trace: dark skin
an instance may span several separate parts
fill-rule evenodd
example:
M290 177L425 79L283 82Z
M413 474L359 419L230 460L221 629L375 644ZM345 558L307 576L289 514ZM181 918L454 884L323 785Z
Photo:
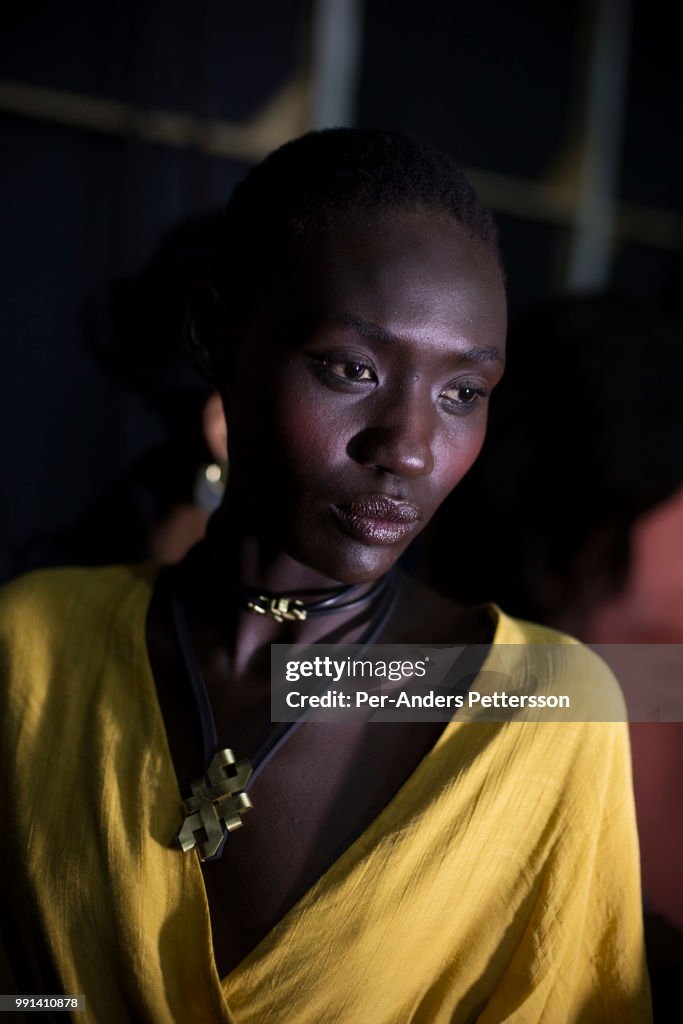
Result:
M239 338L226 339L224 326L200 339L225 370L224 391L230 448L230 485L209 540L211 572L223 593L231 594L230 579L286 594L310 596L343 583L369 585L388 571L473 463L484 440L488 395L502 375L505 332L505 290L496 260L449 216L433 210L415 209L359 219L300 243L278 281L263 281L260 311ZM222 860L203 865L218 973L223 976L243 959L390 801L435 744L444 723L355 724L305 724L281 749L250 791L256 809L245 818L245 827L228 838ZM220 741L242 756L252 756L270 732L269 644L273 642L312 643L337 631L347 643L359 638L373 607L285 626L230 606L217 610L206 588L189 582L183 596L196 653L208 686ZM168 603L159 588L153 599L148 624L148 646L181 791L202 771L196 716L170 625ZM404 577L396 607L380 638L382 642L487 643L493 626L481 612L465 610ZM343 510L353 503L378 497L404 502L417 512L400 536L377 516L365 515L350 523Z

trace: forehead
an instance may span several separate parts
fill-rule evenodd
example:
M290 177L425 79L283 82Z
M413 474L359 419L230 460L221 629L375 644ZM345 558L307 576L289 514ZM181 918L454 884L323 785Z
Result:
M302 316L312 321L347 318L368 321L396 334L457 336L465 334L478 340L486 338L503 347L506 315L504 283L497 260L483 245L469 238L459 223L445 213L429 210L406 210L373 215L368 218L355 217L305 238L297 247L292 260L279 279L278 297L274 301L282 316L301 322Z

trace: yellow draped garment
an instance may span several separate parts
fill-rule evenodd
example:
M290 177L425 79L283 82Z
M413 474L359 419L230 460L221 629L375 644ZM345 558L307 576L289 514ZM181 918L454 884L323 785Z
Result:
M643 956L638 859L626 727L618 722L452 723L390 803L243 962L222 980L215 969L205 888L196 853L184 854L174 844L181 800L146 650L145 621L155 571L145 567L50 571L27 576L6 587L0 598L0 650L2 757L2 836L3 931L17 986L31 984L31 992L86 994L87 1012L73 1019L114 1024L125 1021L256 1024L384 1024L639 1022L651 1019ZM572 640L495 612L495 644L518 644L518 678L541 671L560 694L579 661L561 657ZM586 650L582 669L598 699L619 706L620 693L606 667Z

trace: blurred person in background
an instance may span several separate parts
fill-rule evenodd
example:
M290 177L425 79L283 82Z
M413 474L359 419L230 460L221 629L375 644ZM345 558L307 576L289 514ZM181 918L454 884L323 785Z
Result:
M97 565L131 563L152 559L163 564L178 561L204 534L208 518L221 502L227 471L227 436L221 397L194 368L185 345L185 322L191 293L207 276L222 213L212 212L185 220L167 233L141 274L116 281L105 303L92 302L85 308L88 347L121 387L135 392L161 423L163 440L141 456L106 492L97 498L78 520L54 532L30 539L14 553L9 574L13 576L33 568L63 565Z
M519 316L508 331L510 352L505 378L492 403L488 436L480 461L445 504L424 547L427 574L435 587L473 604L495 595L518 615L545 623L593 644L683 644L683 336L654 303L617 294L588 294L556 298ZM634 779L647 910L646 931L656 1019L666 1020L683 967L683 724L677 722L633 722L631 728ZM683 687L683 646L665 649L657 661L659 677L645 682L663 694L680 694ZM472 546L454 551L449 536L469 535Z

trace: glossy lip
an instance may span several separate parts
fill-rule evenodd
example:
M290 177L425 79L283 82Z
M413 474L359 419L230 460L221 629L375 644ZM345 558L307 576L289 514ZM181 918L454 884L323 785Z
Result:
M341 521L347 533L356 539L368 544L389 546L397 543L413 532L422 517L420 509L408 502L396 500L380 495L374 495L352 500L346 504L333 506L334 511Z

